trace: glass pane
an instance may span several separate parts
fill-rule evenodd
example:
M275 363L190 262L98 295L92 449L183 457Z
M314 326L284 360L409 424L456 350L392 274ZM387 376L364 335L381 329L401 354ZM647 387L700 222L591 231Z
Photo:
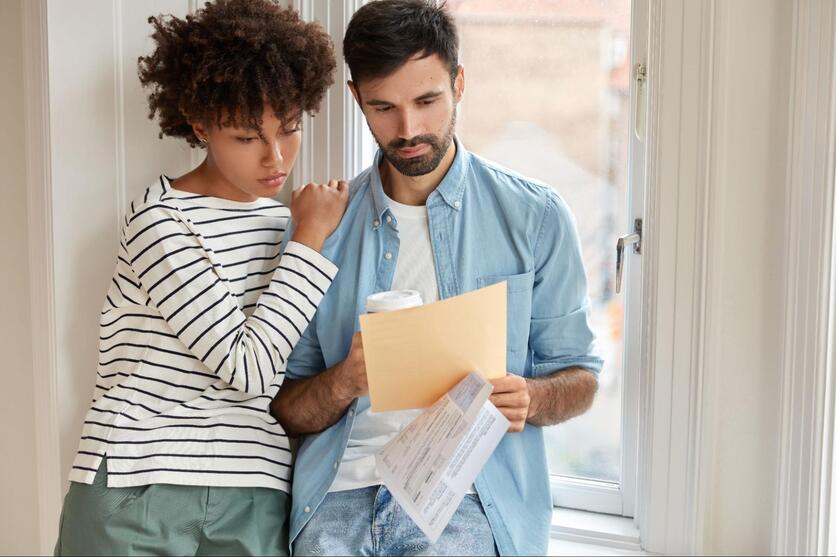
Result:
M623 298L614 296L615 239L626 230L629 87L629 0L448 0L448 5L457 19L461 37L461 60L465 69L466 89L459 113L458 135L471 151L554 187L570 205L577 219L589 282L593 324L606 362L594 406L585 416L545 430L551 473L614 482L620 481Z

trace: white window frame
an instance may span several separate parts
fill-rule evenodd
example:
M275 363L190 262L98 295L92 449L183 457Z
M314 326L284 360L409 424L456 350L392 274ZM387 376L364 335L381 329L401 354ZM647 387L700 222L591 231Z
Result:
M638 454L639 408L638 401L641 366L641 351L642 266L640 257L628 249L625 254L623 294L625 298L624 327L624 348L622 388L621 451L620 482L608 482L551 475L551 481L554 506L607 514L634 517L635 511ZM631 74L629 96L631 103L628 117L630 124L626 130L630 133L629 150L629 195L626 221L630 227L636 219L644 219L645 162L646 158L646 115L647 87L639 84L633 70L640 64L647 66L648 25L648 0L631 0L630 60ZM632 229L617 232L621 235L632 233ZM615 237L611 247L615 251Z
M641 370L637 400L639 407L639 459L635 517L644 550L664 554L701 554L706 504L710 483L704 476L710 468L712 439L703 426L706 420L703 406L704 371L709 364L705 338L711 306L720 302L711 297L708 285L712 277L707 250L711 243L716 197L711 195L716 161L712 123L719 117L715 98L715 49L720 49L722 37L716 33L715 0L650 0L648 10L647 154L643 245Z
M326 94L318 114L313 117L307 114L303 116L303 143L290 182L294 188L310 182L322 182L330 179L341 178L348 179L356 175L364 168L363 162L369 159L372 146L368 139L364 117L346 85L349 75L342 53L342 39L346 27L353 13L368 0L323 1L319 0L285 0L286 4L298 11L304 20L319 22L333 39L337 65L335 76L335 85Z

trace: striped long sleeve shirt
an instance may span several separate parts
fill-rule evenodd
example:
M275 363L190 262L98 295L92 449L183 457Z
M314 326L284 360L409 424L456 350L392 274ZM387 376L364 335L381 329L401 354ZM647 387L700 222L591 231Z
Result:
M243 203L192 194L172 188L164 176L133 202L124 220L116 267L102 311L96 385L69 480L91 484L103 457L108 458L108 486L123 487L158 483L211 486L266 487L289 491L292 461L286 434L269 412L269 404L280 388L288 355L308 325L338 269L328 260L304 245L289 241L283 255L278 252L289 217L289 208L269 199Z

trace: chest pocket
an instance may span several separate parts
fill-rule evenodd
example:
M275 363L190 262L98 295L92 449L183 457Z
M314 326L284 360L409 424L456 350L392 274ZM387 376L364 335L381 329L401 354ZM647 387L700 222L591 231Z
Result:
M477 278L477 286L480 288L507 281L507 358L508 370L515 373L522 374L524 369L528 346L532 307L532 298L534 279L534 271L515 275L493 275Z

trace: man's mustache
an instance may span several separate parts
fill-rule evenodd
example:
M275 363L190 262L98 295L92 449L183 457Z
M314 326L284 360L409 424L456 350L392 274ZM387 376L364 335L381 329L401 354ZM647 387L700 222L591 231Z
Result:
M438 140L432 135L420 135L408 140L404 139L397 139L389 143L389 149L397 149L413 147L423 144L428 144L432 146L436 146Z

